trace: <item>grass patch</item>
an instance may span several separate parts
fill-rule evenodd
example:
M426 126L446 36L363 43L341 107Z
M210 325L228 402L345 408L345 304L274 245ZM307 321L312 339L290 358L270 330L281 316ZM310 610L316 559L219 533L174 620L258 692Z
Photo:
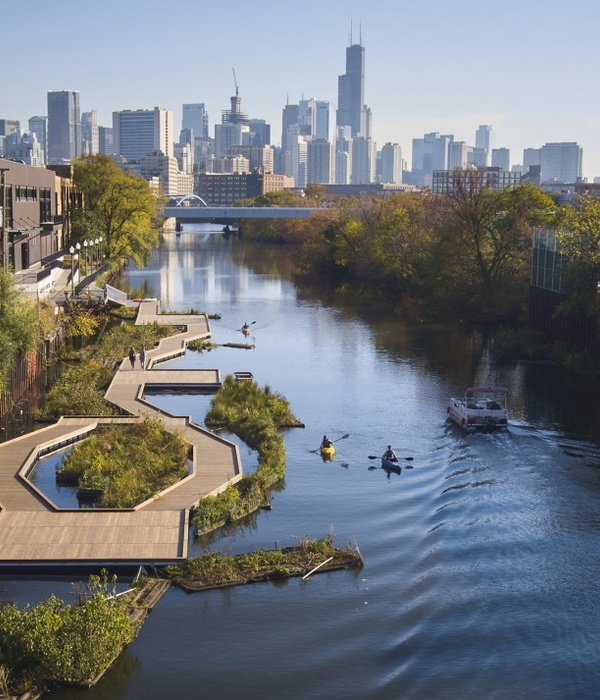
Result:
M131 508L151 498L188 475L188 445L180 434L167 432L161 419L146 418L142 421L129 425L113 425L97 429L92 436L77 444L57 471L58 476L71 476L77 479L81 489L99 490L103 492L97 506L109 508Z
M282 395L272 392L268 386L260 388L254 380L241 382L228 375L219 391L215 396L205 420L207 426L223 426L240 437L247 444L258 452L258 466L255 473L247 476L217 496L203 498L190 517L198 534L205 533L237 520L268 504L268 491L270 486L283 478L285 467L285 446L278 428L302 425L292 413L288 402Z

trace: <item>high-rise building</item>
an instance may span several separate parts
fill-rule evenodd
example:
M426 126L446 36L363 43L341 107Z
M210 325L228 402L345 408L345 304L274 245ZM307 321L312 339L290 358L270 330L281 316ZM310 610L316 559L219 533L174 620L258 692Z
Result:
M194 104L183 104L182 115L182 129L191 129L194 134L194 138L205 140L209 138L209 116L206 110L204 102Z
M99 153L103 155L114 155L113 135L113 131L112 127L108 127L98 126L99 144Z
M373 182L375 178L376 156L376 143L370 138L358 136L353 139L352 152L352 167L351 184L369 184Z
M338 107L336 115L336 126L350 126L352 137L370 137L370 120L368 116L368 110L364 103L365 65L365 50L361 43L357 44L352 44L346 48L346 73L338 77Z
M557 143L547 143L542 146L540 150L540 170L541 182L550 182L554 181L564 183L576 183L582 175L582 149L576 142L559 142Z
M468 156L469 148L466 142L462 141L453 141L448 144L448 169L450 170L467 168L468 163Z
M381 148L381 182L385 183L402 184L402 152L400 144L388 142Z
M248 124L249 128L248 139L248 145L258 147L271 145L271 125L267 123L265 119L254 119L250 118Z
M220 123L215 125L215 140L214 155L218 158L229 155L229 151L232 146L240 146L244 143L243 133L249 133L249 126L241 123L229 122Z
M0 136L8 136L13 133L17 133L20 134L20 124L19 120L5 119L0 119Z
M150 155L155 151L159 151L168 157L173 157L174 128L173 123L173 113L161 107L156 107L152 110L127 110L113 113L113 146L116 155L122 156L129 161L138 161L144 156Z
M82 146L81 152L84 154L99 154L99 134L98 130L97 113L95 109L89 112L83 112L81 116L81 124Z
M330 184L335 184L335 148L333 143L326 139L315 139L308 142L307 147L307 184L315 183Z
M40 145L43 160L42 165L44 165L47 161L47 116L35 116L28 119L29 131L35 134Z
M491 163L492 167L497 167L504 171L508 172L511 170L510 165L510 150L507 148L497 148L492 150Z
M48 164L52 165L69 162L81 154L80 96L78 91L68 90L52 90L47 92L48 116Z
M289 103L284 106L282 113L282 127L281 148L283 152L289 151L288 138L288 130L290 126L299 123L299 104L289 104Z
M532 166L540 166L540 149L532 148L526 148L523 152L523 174L526 174Z
M475 147L474 151L475 161L475 165L478 167L490 167L492 151L494 145L494 133L492 125L480 125L476 132Z
M28 166L37 167L44 167L44 160L41 146L35 133L24 133L20 135L14 131L10 136L6 137L5 152L6 157L14 160L21 161Z
M348 185L351 183L352 166L352 145L353 141L351 135L351 130L349 126L336 127L336 141L335 184Z
M314 137L317 139L323 139L334 142L335 126L333 119L333 106L331 102L322 100L316 100L316 112Z
M454 141L453 135L441 135L437 132L432 132L424 135L423 138L413 139L412 144L412 184L431 187L432 181L433 170L448 170L448 156L449 144Z

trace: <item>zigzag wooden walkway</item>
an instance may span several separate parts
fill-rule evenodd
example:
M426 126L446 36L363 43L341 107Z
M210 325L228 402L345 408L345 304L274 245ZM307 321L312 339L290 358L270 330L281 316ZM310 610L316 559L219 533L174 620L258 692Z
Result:
M189 509L206 495L218 493L243 476L238 446L192 423L189 417L171 416L143 400L145 387L220 386L220 370L151 370L157 363L184 353L188 341L211 336L209 322L205 315L160 315L158 301L140 303L136 324L166 322L183 328L181 333L163 340L158 346L147 351L147 369L142 370L137 359L133 370L127 357L123 360L106 394L106 399L130 413L131 417L73 418L64 416L55 424L0 445L0 565L30 564L41 565L112 563L164 563L188 556ZM26 479L26 475L39 449L58 443L71 441L99 425L111 422L130 422L146 415L161 416L168 430L180 431L193 448L193 471L188 477L150 501L128 511L92 509L58 509Z

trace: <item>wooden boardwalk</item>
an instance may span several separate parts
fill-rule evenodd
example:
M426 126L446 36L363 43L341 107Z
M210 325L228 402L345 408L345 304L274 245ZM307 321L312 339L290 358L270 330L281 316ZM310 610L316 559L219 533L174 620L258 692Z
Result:
M141 302L136 323L167 322L182 328L181 333L164 340L156 347L147 351L147 370L140 367L138 358L134 370L126 357L120 365L106 394L108 400L128 412L131 417L63 417L55 424L0 445L0 565L30 564L43 565L109 563L164 563L186 557L188 549L189 511L205 495L218 493L242 477L242 469L238 446L192 423L189 417L173 416L149 404L143 399L145 388L197 386L215 388L220 386L220 371L213 369L191 370L151 369L158 363L184 353L188 341L211 336L208 320L204 315L160 315L158 302ZM131 510L75 509L59 509L26 479L39 450L48 450L57 444L73 442L98 425L114 422L131 422L150 415L162 417L167 430L180 431L193 450L193 469L190 475L155 498Z

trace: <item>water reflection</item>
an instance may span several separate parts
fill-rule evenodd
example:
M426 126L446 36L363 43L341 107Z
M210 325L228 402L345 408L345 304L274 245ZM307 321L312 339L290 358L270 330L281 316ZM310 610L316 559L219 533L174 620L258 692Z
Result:
M186 231L181 236L168 238L148 270L128 270L128 280L148 281L168 309L196 308L223 314L212 326L215 343L237 338L243 321L255 320L253 351L219 347L210 353L187 353L174 367L218 367L223 375L242 370L286 396L305 429L285 431L287 458L285 481L272 492L272 510L255 513L238 527L223 529L194 544L194 553L209 549L232 553L296 544L302 536L321 537L332 531L338 544L357 541L367 566L360 572L327 574L277 585L264 584L189 596L172 589L160 603L127 653L142 664L124 682L114 681L122 700L185 696L264 698L280 696L293 700L462 698L535 698L595 700L600 679L600 658L594 641L600 621L598 511L598 404L591 392L568 386L555 371L533 365L496 366L484 333L408 322L391 310L359 298L325 297L317 290L298 290L293 281L289 249L256 247L230 238ZM508 386L510 431L503 435L466 435L444 421L447 398L476 383ZM386 474L369 455L380 455L390 443L402 457L414 457L398 474ZM333 462L325 463L313 452L324 434L350 436L337 444ZM202 397L181 398L181 405L169 408L203 421ZM86 697L105 698L112 681L109 674Z

